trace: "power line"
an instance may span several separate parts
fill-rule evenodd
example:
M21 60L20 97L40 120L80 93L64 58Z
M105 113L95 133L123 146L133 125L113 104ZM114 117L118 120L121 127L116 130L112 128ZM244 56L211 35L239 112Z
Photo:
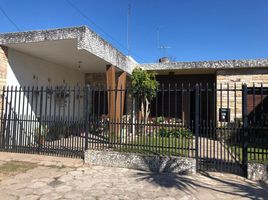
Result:
M76 6L69 0L66 0L67 3L73 8L82 16L89 21L99 29L111 39L118 43L122 48L127 49L124 45L119 42L109 34L101 27L92 20L85 14Z
M20 29L17 25L8 15L0 5L0 9L3 14L14 27L19 31L20 31Z
M64 0L75 10L83 17L98 28L101 31L112 40L115 42L124 49L128 51L129 49L124 45L118 41L112 36L104 30L104 29L91 19L84 13L73 3L69 0ZM136 55L135 56L144 61L145 61L144 59Z

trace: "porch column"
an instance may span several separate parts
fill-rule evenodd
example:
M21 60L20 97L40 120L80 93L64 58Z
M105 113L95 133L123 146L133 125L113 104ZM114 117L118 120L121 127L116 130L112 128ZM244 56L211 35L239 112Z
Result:
M117 136L119 134L120 130L120 123L122 115L123 117L125 95L126 83L126 72L121 73L119 77L118 76L117 85L116 83L115 66L109 65L108 65L106 69L106 76L108 95L107 93L108 99L108 116L110 121L117 124L118 125L113 126L111 123L110 127L110 131L114 132Z
M115 91L116 87L115 76L115 66L109 65L107 65L106 68L106 74L107 88L108 92L107 97L108 95L108 112L109 120L111 120L115 118L115 112L116 102L115 104L116 99L116 95Z
M116 133L118 134L120 131L120 126L121 118L123 115L125 99L126 80L126 72L124 72L119 76L118 81L117 87L116 104L116 122L118 123L116 127Z

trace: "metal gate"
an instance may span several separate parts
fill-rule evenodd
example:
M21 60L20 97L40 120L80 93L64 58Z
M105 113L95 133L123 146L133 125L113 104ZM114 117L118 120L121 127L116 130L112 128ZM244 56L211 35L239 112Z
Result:
M247 177L247 165L249 161L267 162L267 145L268 140L267 133L267 128L268 120L267 116L268 110L267 98L268 90L261 85L260 84L257 88L254 83L251 88L244 84L240 86L226 84L210 88L197 85L195 89L195 124L196 146L196 157L198 170L213 171L217 171L235 173ZM211 102L214 107L213 111L216 120L209 120L209 118L204 118L202 114L206 113L205 116L209 116L209 105ZM212 101L208 101L210 97Z

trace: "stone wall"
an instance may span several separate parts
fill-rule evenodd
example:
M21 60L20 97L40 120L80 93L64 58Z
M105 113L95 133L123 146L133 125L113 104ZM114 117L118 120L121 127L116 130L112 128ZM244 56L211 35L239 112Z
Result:
M85 163L87 164L100 165L102 166L117 167L135 169L153 172L168 172L182 174L192 174L196 173L196 160L191 158L177 157L168 156L148 155L139 154L108 151L87 150L84 155Z
M6 85L7 78L7 74L8 60L8 48L6 47L0 46L0 88L2 89L4 85Z
M85 84L88 84L94 86L99 86L106 87L106 74L104 73L86 73L85 76Z
M85 84L88 84L94 87L100 87L104 89L106 89L106 84L107 86L106 79L106 73L86 73L85 76ZM131 98L131 94L128 89L127 104L127 113L130 114L131 114L132 103ZM126 88L128 88L129 89L131 85L131 80L129 76L127 76L126 83ZM116 83L117 85L118 76L119 78L120 73L116 73Z
M247 69L241 70L243 69L235 70L236 69L230 70L218 70L216 76L217 89L221 89L219 88L226 89L227 89L229 85L230 90L235 88L241 91L229 91L229 94L228 93L227 91L223 91L222 94L222 98L221 96L221 92L217 91L217 118L219 121L219 109L220 107L227 108L229 103L231 121L234 121L236 117L236 119L241 119L242 117L242 84L245 83L247 84L247 87L253 87L253 84L255 84L255 87L261 87L261 84L263 84L263 87L268 87L268 68L266 69Z
M266 164L257 163L249 162L248 165L248 179L256 181L264 181L268 180L268 165Z
M7 76L8 60L8 48L6 47L0 46L0 95L2 94L2 90L5 85L6 87L7 81ZM2 98L0 98L0 99L0 104L1 106L2 104ZM1 110L2 108L2 106L0 108ZM2 112L2 110L0 112L1 114Z
M88 84L94 86L101 86L105 88L106 88L106 73L86 73L85 76L85 84ZM131 83L130 80L129 76L127 76L127 87L129 87ZM116 73L116 84L118 79L118 78L121 73Z

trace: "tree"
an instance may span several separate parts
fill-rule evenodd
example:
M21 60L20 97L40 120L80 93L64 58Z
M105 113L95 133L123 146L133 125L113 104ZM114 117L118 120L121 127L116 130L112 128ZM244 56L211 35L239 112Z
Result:
M150 111L149 106L151 101L155 96L156 98L156 91L159 85L156 79L155 73L150 73L140 68L135 68L132 73L131 79L132 91L133 94L136 99L138 99L138 104L140 107L142 118L144 118L145 122L147 122L148 117L150 113Z

